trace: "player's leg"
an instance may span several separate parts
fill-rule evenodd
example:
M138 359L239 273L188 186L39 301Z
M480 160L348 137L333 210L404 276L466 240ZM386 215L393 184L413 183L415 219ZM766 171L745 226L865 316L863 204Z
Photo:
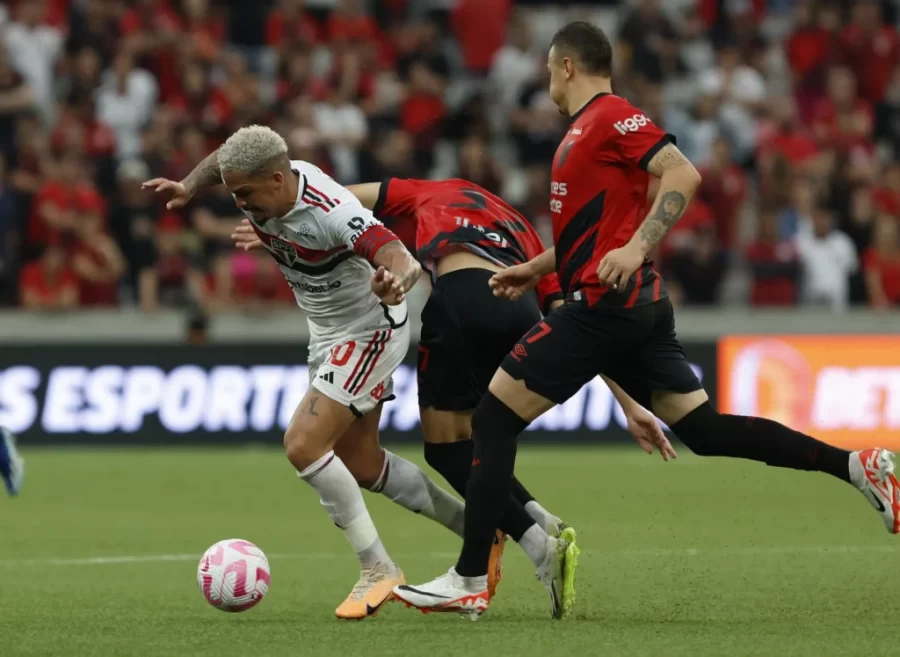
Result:
M452 271L439 278L423 311L418 361L418 391L426 461L445 478L459 494L464 495L473 462L473 444L471 440L471 413L486 392L494 373L514 343L542 317L534 294L513 302L493 296L488 283L493 271L479 268ZM489 588L492 595L500 578L504 534L509 535L522 547L531 561L540 567L553 546L544 528L549 525L558 536L560 520L545 513L536 520L513 493L499 526L502 534L494 540L489 568ZM513 486L522 494L533 500L525 488L514 477ZM535 502L532 507L542 510Z
M391 588L404 581L402 573L390 558L379 537L355 478L333 448L358 417L374 409L390 381L389 376L399 363L408 347L408 329L395 331L386 329L352 334L343 339L311 346L309 362L311 386L295 413L285 435L285 446L288 457L302 479L314 488L334 524L343 531L360 560L361 576L348 597L335 611L339 618L358 619L374 614L391 595Z
M24 461L18 452L14 435L5 427L0 427L0 477L3 481L9 495L17 495L21 490L24 479Z
M858 488L881 514L885 524L892 533L900 533L900 501L897 497L900 487L893 473L892 455L885 450L875 449L852 452L827 444L772 420L718 413L709 402L707 394L690 368L675 334L672 308L667 299L648 307L656 314L657 336L641 353L639 365L631 374L611 377L639 402L641 394L634 386L653 391L648 401L655 415L665 422L685 445L697 455L742 458L761 462L772 466L827 473Z
M336 455L342 459L361 487L375 493L379 493L406 509L435 521L444 526L457 535L462 537L464 507L463 502L438 486L416 465L380 446L378 430L382 407L380 403L375 409L357 419L339 440L334 450Z
M595 333L596 327L581 304L566 304L537 325L518 341L491 381L489 391L474 412L472 422L474 449L473 467L466 491L465 541L457 565L446 575L424 585L413 587L397 587L395 594L408 603L424 609L481 612L487 607L486 574L493 532L503 514L511 489L518 435L538 416L572 395L598 372L598 351L604 344ZM559 546L560 553L552 562L548 579L561 584L565 581L566 552L573 556L564 531ZM565 607L566 591L551 587L554 617L562 616Z

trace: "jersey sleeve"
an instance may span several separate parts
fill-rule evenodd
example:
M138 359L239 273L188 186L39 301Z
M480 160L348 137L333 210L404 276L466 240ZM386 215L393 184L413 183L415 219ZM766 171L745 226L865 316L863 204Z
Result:
M356 202L355 206L347 207L345 211L328 213L321 221L322 228L325 233L334 244L342 244L351 249L357 254L371 262L375 254L381 247L390 242L399 239L393 232L388 229L366 209Z
M396 219L414 217L417 205L416 199L421 190L423 181L399 178L385 178L380 185L379 194L373 212L376 217L388 217Z
M553 272L540 279L536 287L536 292L541 310L545 316L550 314L551 310L551 305L554 301L563 300L564 296L561 289L556 272Z
M677 143L674 135L666 132L654 124L642 111L627 103L623 103L615 108L610 114L611 122L608 144L614 159L627 165L647 170L651 160L665 145Z

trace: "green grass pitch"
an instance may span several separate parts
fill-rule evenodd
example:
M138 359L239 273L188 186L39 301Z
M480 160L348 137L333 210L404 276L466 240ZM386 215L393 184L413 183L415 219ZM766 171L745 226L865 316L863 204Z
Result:
M517 473L541 501L577 528L582 552L575 618L560 623L549 619L544 591L517 545L508 543L504 577L491 610L476 624L452 615L422 615L392 602L377 617L360 623L339 623L332 612L357 580L353 555L314 497L276 450L33 450L27 452L28 478L21 498L0 498L0 656L14 657L54 655L99 657L342 656L440 657L445 655L722 657L783 655L852 657L900 654L893 628L900 611L896 588L900 547L861 495L825 475L779 471L759 465L683 456L668 465L635 449L521 449ZM255 609L237 616L220 612L204 603L196 583L196 565L202 552L215 541L233 536L254 541L271 556L272 584L268 597ZM367 493L367 502L385 543L413 584L434 577L452 566L460 541L440 527ZM419 448L401 452L421 463Z

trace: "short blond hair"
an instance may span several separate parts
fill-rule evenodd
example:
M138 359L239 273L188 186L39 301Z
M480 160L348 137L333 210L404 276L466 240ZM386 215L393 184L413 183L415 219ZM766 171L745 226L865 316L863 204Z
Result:
M260 125L252 125L240 129L231 135L219 149L217 153L218 164L221 172L235 171L248 175L253 175L271 166L280 158L287 159L288 147L284 138L269 127Z

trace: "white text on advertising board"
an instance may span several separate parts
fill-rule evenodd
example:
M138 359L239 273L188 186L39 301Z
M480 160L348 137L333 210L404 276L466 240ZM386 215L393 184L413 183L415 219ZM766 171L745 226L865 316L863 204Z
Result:
M52 369L44 382L40 370L30 366L14 366L0 371L0 423L18 434L36 427L47 433L102 434L117 432L132 433L143 429L148 418L153 418L167 431L175 433L204 432L265 432L286 428L296 407L308 388L308 371L306 366L261 365L248 367L224 365L208 369L188 364L167 370L151 365L128 366L108 365L95 367L61 366ZM545 431L604 430L613 422L624 428L624 415L605 384L598 377L585 386L571 399L538 418L528 429ZM414 430L419 422L416 375L412 367L403 364L394 374L395 400L385 405L380 428L404 432ZM44 395L39 394L43 384L47 387Z

